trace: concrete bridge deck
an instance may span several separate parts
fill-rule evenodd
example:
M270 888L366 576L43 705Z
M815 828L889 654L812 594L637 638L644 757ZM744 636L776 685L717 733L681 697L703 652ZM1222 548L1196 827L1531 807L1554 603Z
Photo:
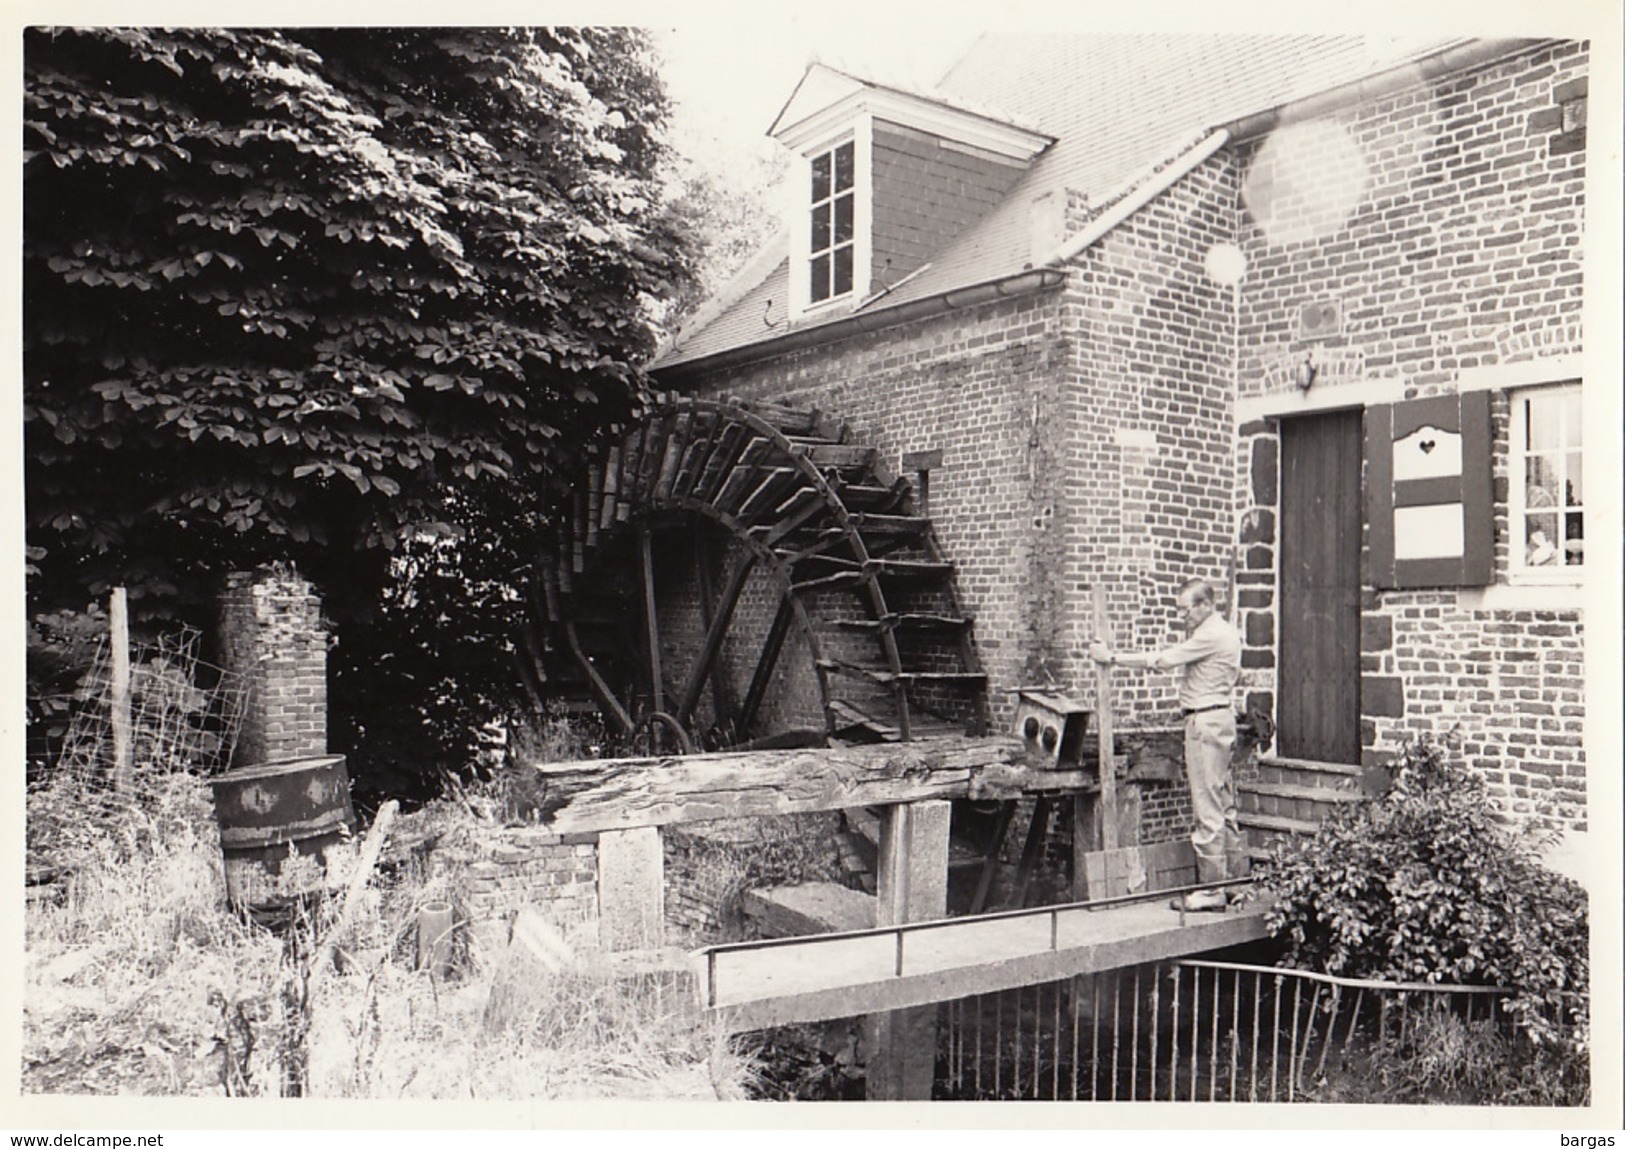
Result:
M1245 902L1225 912L1181 914L1168 905L1176 890L1106 902L1081 903L848 932L711 947L695 954L697 980L708 1013L734 1032L907 1008L1154 961L1202 953L1266 937L1263 903Z

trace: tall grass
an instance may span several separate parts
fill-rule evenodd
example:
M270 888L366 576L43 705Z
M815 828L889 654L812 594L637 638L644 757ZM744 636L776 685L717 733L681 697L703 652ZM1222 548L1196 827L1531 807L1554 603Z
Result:
M317 905L292 934L303 941L295 947L234 913L226 904L219 842L206 785L188 774L173 774L131 802L88 804L79 781L37 787L28 796L30 822L60 831L31 838L34 870L58 876L28 907L23 1087L26 1092L276 1096L285 1093L297 1059L303 1095L328 1098L519 1099L633 1098L710 1100L743 1097L753 1069L718 1032L704 1024L690 984L671 973L613 977L588 936L576 936L577 958L554 970L513 969L507 959L476 963L463 954L445 979L414 967L417 908L449 893L406 864L381 870L339 942L338 961L305 997L304 964L335 918L332 905ZM429 813L440 821L474 818L465 807L445 805Z

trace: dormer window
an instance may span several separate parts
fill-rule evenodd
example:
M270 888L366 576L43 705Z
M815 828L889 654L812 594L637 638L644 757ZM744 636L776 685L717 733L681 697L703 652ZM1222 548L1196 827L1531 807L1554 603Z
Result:
M789 322L820 321L861 307L925 265L933 254L1002 198L1052 137L925 96L865 81L816 63L809 68L769 132L795 154L799 172L788 181L790 249L787 309Z
M856 211L854 143L850 140L811 158L811 207L809 241L809 302L814 304L849 294L854 286L855 227Z

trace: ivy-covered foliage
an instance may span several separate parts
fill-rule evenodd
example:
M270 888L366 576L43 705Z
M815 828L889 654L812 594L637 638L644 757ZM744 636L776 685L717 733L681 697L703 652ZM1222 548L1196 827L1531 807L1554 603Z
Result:
M656 302L689 280L689 241L663 203L665 101L643 33L627 29L179 29L33 29L25 32L23 288L26 517L32 612L81 607L113 585L128 585L136 621L168 616L199 622L223 571L290 559L319 586L350 650L398 661L393 700L405 682L423 699L442 687L444 635L404 635L403 613L425 596L397 595L392 613L382 609L401 549L481 533L479 570L410 625L423 629L468 607L456 644L488 679L513 676L526 573L550 490L576 451L640 404ZM463 563L466 549L435 552L438 568Z
M1454 759L1440 742L1423 738L1407 745L1391 792L1327 819L1314 836L1279 843L1260 873L1261 884L1276 898L1267 918L1272 931L1286 942L1285 964L1344 976L1505 987L1514 992L1507 1006L1537 1039L1566 1030L1589 987L1587 895L1580 885L1539 865L1537 838L1506 825L1479 774Z

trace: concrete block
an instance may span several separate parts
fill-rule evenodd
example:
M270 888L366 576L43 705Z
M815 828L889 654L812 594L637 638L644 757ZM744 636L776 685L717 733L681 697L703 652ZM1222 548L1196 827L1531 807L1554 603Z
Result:
M641 827L635 829L602 833L598 847L598 895L601 945L607 950L614 951L659 947L663 942L664 857L658 827Z

